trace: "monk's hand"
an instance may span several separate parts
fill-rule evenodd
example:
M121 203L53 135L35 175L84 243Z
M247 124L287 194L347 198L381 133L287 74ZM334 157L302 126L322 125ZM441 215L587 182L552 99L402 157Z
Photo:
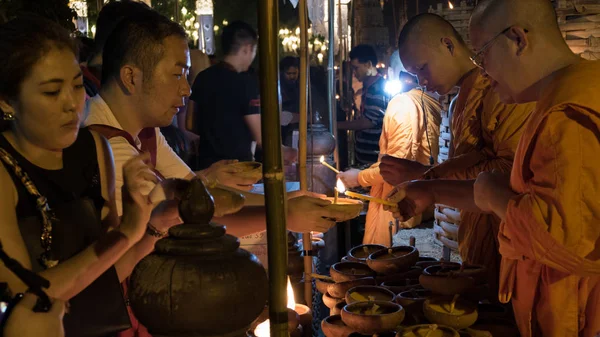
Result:
M359 187L360 185L358 178L361 171L357 169L351 169L349 170L344 172L340 172L337 176L337 178L341 180L344 184L346 188L352 188Z
M380 165L380 173L386 182L392 185L398 185L408 181L421 178L422 176L430 167L417 162L406 159L393 157L387 155L382 157Z
M406 221L422 213L435 203L435 196L433 192L430 188L430 184L425 181L413 181L401 184L394 188L387 197L387 200L396 204L396 207L384 206L384 209L392 212L394 217L400 221Z
M345 212L324 207L330 205L331 201L317 197L307 195L294 198L288 200L287 222L287 226L290 231L303 233L313 231L326 232L335 225L337 219L344 219L346 216Z
M222 160L213 164L207 169L200 173L204 177L203 181L209 186L214 187L217 183L243 191L250 191L254 184L258 182L260 178L256 179L238 176L238 169L229 165L237 162L237 160Z
M478 175L474 185L474 200L476 205L483 212L492 212L497 208L496 205L502 200L507 200L515 194L510 187L510 177L506 174L505 174L495 170L492 172L483 172ZM498 207L502 208L503 204Z

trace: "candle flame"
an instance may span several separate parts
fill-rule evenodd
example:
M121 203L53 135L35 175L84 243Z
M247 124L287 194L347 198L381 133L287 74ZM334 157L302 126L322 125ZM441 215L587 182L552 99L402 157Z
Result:
M449 7L450 9L454 9L454 6L451 1L448 1Z
M325 157L323 156L320 157L320 161L322 164L325 160Z
M346 192L346 188L341 179L338 179L336 183L336 188L340 194L341 192L342 194Z
M287 282L287 308L294 310L296 305L294 292L293 290L289 276L288 275Z
M254 334L257 337L270 337L270 320L268 319L255 327ZM295 298L293 290L289 276L288 275L287 284L287 308L294 310L296 305Z

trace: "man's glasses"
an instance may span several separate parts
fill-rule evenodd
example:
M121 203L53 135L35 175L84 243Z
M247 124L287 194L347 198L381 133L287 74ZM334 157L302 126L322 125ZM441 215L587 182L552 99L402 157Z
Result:
M475 65L481 69L484 69L484 55L487 49L501 36L508 32L513 26L509 26L496 35L491 39L483 45L483 46L474 56L470 57L470 59L473 63Z

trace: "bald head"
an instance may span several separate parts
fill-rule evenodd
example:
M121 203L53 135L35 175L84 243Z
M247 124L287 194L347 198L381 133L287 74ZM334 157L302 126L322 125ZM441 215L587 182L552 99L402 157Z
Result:
M485 30L498 31L512 25L519 25L526 29L533 30L547 34L551 34L549 37L562 39L555 11L551 1L547 0L482 0L477 5L472 14L470 25L471 29L480 29Z
M470 60L471 52L460 35L450 23L438 15L428 13L418 15L409 20L400 33L398 43L400 60L408 72L418 77L420 85L426 87L431 91L444 95L458 85L463 76L474 67Z
M438 43L443 38L452 38L459 45L466 46L465 42L453 26L447 21L438 15L429 13L425 13L416 16L409 20L404 26L399 36L398 43L398 48L401 49L414 42L432 44Z
M494 82L495 89L504 101L514 101L520 103L537 100L537 95L542 91L538 87L544 78L556 71L577 61L578 57L573 54L564 40L561 33L554 8L550 0L481 0L474 10L470 23L469 31L473 48L477 51L476 60Z

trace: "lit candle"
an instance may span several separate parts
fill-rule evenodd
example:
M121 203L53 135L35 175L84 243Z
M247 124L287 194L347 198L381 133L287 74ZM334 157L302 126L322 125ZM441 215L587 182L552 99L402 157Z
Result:
M395 203L382 199L362 194L349 191L344 192L344 194L349 197L363 200L373 202L379 203L383 205L386 205L391 207L395 207L397 206Z
M336 183L336 187L334 189L334 204L337 204L339 195L339 191L345 191L345 187L342 181L338 178Z
M334 188L334 204L337 204L338 198L339 193L337 188Z
M321 156L320 159L321 164L322 164L333 171L337 174L341 173L340 172L340 171L330 165L325 161L325 157L323 156Z
M338 178L338 183L336 184L336 188L339 192L344 194L349 197L363 200L370 201L378 203L392 207L394 207L397 205L395 203L385 200L367 195L357 193L349 191L347 191L344 184Z

